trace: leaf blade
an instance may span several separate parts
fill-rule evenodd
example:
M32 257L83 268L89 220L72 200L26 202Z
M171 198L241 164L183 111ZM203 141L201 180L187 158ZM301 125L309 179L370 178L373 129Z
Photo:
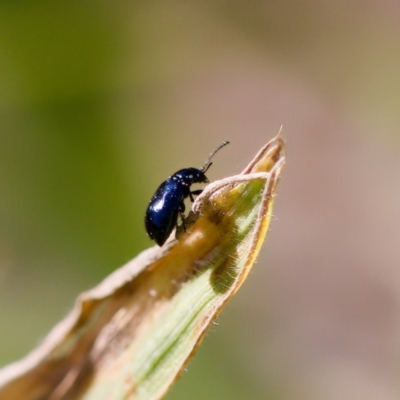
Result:
M179 241L171 240L161 249L157 247L147 250L126 266L114 273L97 287L79 297L74 310L49 336L38 349L24 360L0 371L0 398L23 400L45 397L52 400L65 399L99 400L106 399L157 399L162 397L196 351L208 327L245 280L260 250L270 223L276 188L285 164L284 143L278 135L261 150L241 174L210 184L196 200L188 223L190 227L186 233L178 231Z

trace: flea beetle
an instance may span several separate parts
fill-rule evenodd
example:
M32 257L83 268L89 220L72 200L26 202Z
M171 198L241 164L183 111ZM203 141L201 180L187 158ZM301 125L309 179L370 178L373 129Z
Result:
M225 141L213 152L212 152L201 169L193 168L188 168L182 169L176 172L160 185L151 200L147 209L145 217L145 224L146 230L150 238L160 246L164 244L177 224L178 220L178 214L180 216L185 230L184 217L185 206L184 201L188 196L193 203L195 195L201 194L202 190L191 191L191 185L195 183L205 183L209 182L205 174L212 164L211 159L221 148L230 143Z

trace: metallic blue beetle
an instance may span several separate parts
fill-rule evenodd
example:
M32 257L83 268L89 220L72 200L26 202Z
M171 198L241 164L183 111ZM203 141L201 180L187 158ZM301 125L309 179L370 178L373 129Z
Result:
M211 154L201 169L193 168L187 168L179 170L160 185L151 200L147 209L145 217L145 224L146 230L151 239L155 241L160 247L164 244L177 224L179 214L185 231L184 215L185 207L184 201L188 196L193 203L194 199L193 195L201 194L202 190L191 191L191 185L195 183L205 183L209 182L205 174L212 164L210 159L223 147L230 143L225 141Z

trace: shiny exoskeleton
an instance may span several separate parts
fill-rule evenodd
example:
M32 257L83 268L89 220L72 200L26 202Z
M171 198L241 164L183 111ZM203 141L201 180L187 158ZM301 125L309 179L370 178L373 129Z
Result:
M145 219L145 224L148 235L160 246L164 244L177 224L179 215L182 221L183 227L185 230L184 215L185 207L184 200L189 197L192 202L194 201L194 195L200 194L202 190L191 191L191 185L195 183L205 183L209 182L205 174L212 164L211 159L217 151L218 151L230 142L223 142L209 157L201 169L193 168L187 168L179 170L160 185L151 200L147 209Z

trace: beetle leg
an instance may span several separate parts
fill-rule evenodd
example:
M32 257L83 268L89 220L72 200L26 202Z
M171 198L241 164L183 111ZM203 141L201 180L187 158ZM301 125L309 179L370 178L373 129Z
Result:
M185 217L183 213L180 213L181 220L182 222L182 226L185 233L186 233L186 228L185 219L184 219Z
M185 218L184 213L185 209L185 205L183 201L179 206L178 208L178 212L181 218L183 229L185 233L186 231L186 226L184 218Z
M189 195L191 202L194 202L194 198L193 195L197 195L196 196L202 193L203 189L198 189L200 190L196 190L189 192Z

